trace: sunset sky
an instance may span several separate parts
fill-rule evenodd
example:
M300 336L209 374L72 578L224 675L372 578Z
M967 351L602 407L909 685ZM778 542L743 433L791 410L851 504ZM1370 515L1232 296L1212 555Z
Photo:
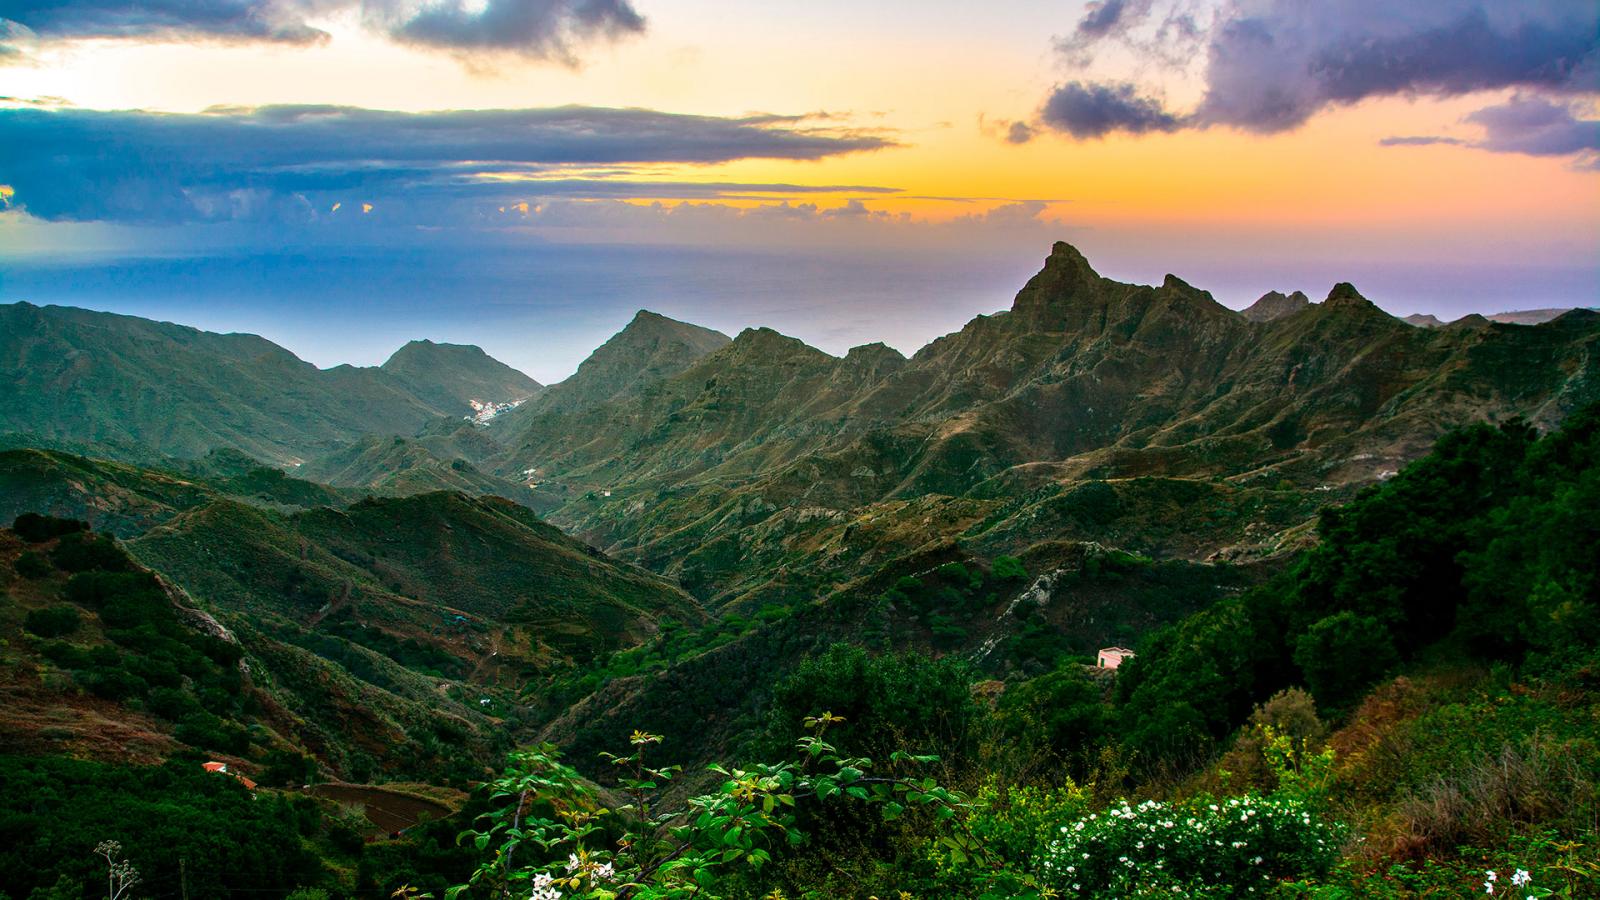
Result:
M153 3L0 1L0 300L80 305L268 336L317 364L375 363L412 336L475 343L544 381L558 380L640 306L726 330L767 324L833 352L880 338L907 352L975 315L1003 308L1058 238L1077 244L1104 275L1149 283L1171 271L1238 308L1271 288L1322 297L1335 280L1349 280L1390 312L1439 314L1600 303L1600 3L1558 2L1165 2L1153 0L737 4L679 0L159 0Z

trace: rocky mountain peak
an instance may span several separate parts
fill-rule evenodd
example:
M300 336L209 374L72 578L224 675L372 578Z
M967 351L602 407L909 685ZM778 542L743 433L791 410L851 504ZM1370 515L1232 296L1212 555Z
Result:
M1339 282L1333 286L1324 303L1331 307L1343 306L1360 307L1369 307L1373 305L1349 282Z
M683 324L662 314L646 309L640 308L620 333L626 333L630 331L670 329L674 326Z
M1265 322L1284 317L1304 309L1310 305L1309 298L1302 292L1297 290L1287 295L1277 291L1269 291L1240 313L1247 319L1254 322Z
M1060 326L1062 315L1069 307L1086 307L1100 304L1099 291L1102 279L1079 250L1068 243L1057 241L1042 268L1017 295L1012 309L1029 327L1054 329ZM1068 312L1067 319L1077 318Z
M880 341L851 348L840 363L841 369L878 375L896 371L907 363L907 357Z
M1045 263L1044 272L1070 277L1079 281L1098 279L1099 275L1090 264L1087 259L1078 249L1064 241L1058 241L1053 244L1051 253Z

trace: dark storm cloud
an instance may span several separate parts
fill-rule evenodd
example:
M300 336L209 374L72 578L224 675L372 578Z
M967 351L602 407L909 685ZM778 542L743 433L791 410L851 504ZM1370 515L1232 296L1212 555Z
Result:
M316 17L354 9L366 27L400 42L460 52L493 51L573 63L575 45L594 39L612 39L644 31L645 21L627 0L492 0L476 7L458 0L425 3L418 0L146 0L134 4L125 0L8 0L0 5L0 18L25 28L41 39L80 38L130 38L311 43L328 37L311 23Z
M1534 0L1512 4L1470 0L1437 0L1425 4L1362 0L1309 4L1295 0L1237 0L1218 9L1203 41L1203 95L1194 110L1178 114L1126 83L1073 81L1058 87L1045 104L1042 121L1077 138L1096 137L1112 131L1134 132L1224 126L1262 134L1294 130L1324 109L1386 96L1450 96L1510 88L1560 97L1600 93L1600 5L1590 0ZM1080 62L1072 48L1107 41L1135 46L1137 40L1125 35L1127 11L1108 2L1092 9L1063 51L1069 63ZM1188 20L1188 13L1172 13L1165 21ZM1177 29L1166 41L1190 40ZM1104 29L1098 38L1086 26Z
M36 217L57 220L168 221L309 218L334 200L398 204L469 202L491 204L544 195L624 192L631 166L665 163L709 164L752 158L810 160L893 145L882 135L813 128L796 117L722 118L671 114L648 110L579 107L404 113L332 106L280 106L189 114L0 108L0 183L15 189L14 202ZM718 196L782 186L716 185L678 188L682 195ZM616 171L584 171L609 166Z
M1047 101L1039 117L1045 125L1067 133L1078 139L1098 138L1114 131L1134 133L1176 130L1181 124L1177 117L1165 111L1158 101L1138 95L1135 86L1129 83L1098 83L1070 82L1057 88Z

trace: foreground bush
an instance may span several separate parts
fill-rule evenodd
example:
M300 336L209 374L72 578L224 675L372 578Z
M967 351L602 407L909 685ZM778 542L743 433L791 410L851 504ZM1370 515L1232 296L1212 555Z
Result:
M626 800L608 803L547 745L514 754L510 770L494 784L497 809L481 817L484 828L464 834L480 852L494 849L468 883L448 890L446 900L462 896L530 896L534 900L688 900L717 900L733 882L763 868L783 847L805 843L806 835L796 826L798 806L845 802L871 804L889 821L918 810L956 826L944 843L963 860L984 854L982 846L958 823L970 800L924 777L870 773L870 759L841 757L823 738L829 727L843 720L826 712L805 721L810 734L798 741L800 760L742 770L713 766L711 770L724 779L715 790L677 803L664 803L663 792L682 773L679 766L654 766L645 761L648 748L660 741L659 736L634 731L628 756L608 756L618 770L617 790ZM894 754L892 764L911 765L933 762L934 758Z
M1063 895L1085 897L1147 895L1151 892L1185 896L1230 896L1263 889L1280 880L1327 871L1338 857L1339 830L1323 821L1301 800L1253 795L1222 800L1178 805L1149 801L1133 806L1125 804L1060 827L1060 836L1049 844L1040 868L1043 880Z

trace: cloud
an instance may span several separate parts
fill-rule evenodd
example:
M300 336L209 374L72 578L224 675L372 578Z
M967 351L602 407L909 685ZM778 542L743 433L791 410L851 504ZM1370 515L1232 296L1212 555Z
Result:
M1178 113L1128 81L1076 79L1058 86L1044 104L1040 122L1080 139L1121 131L1127 133L1222 126L1267 135L1296 129L1323 110L1383 96L1451 96L1511 88L1560 97L1600 93L1600 5L1590 0L1529 0L1513 4L1473 0L1433 0L1427 3L1396 3L1384 0L1307 3L1297 0L1232 0L1216 10L1209 25L1201 29L1191 12L1175 7L1152 35L1135 34L1132 29L1153 17L1144 5L1106 1L1094 7L1060 48L1067 65L1081 69L1100 47L1122 45L1142 52L1140 58L1162 60L1168 75L1184 76L1186 54L1176 52L1203 32L1195 70L1202 94L1192 109ZM1151 49L1163 43L1172 45L1167 54Z
M1440 145L1470 146L1470 142L1462 139L1447 136L1427 135L1420 135L1416 136L1396 136L1383 138L1378 142L1383 146L1417 146Z
M124 0L17 0L2 7L4 19L44 39L105 38L117 39L254 41L309 45L327 40L329 35L312 23L320 17L347 11L357 12L364 27L397 42L462 53L485 51L576 64L575 46L595 40L613 40L644 31L645 21L627 0L489 0L478 5L461 0L151 0L132 4ZM0 60L6 47L0 42Z
M378 212L429 220L453 204L503 205L528 196L623 194L653 183L636 173L663 164L713 164L753 158L809 160L894 146L882 133L814 126L806 117L765 115L738 118L680 115L650 110L583 107L406 113L333 106L274 106L178 114L0 107L0 181L16 189L15 202L39 219L88 221L167 222L255 219L304 221L338 201L384 203ZM667 183L657 178L657 189L678 196L709 196L788 189L781 185Z
M460 0L428 6L392 30L391 36L403 42L441 49L505 51L576 64L572 44L597 38L615 39L645 31L645 20L624 0L581 0L577 2L552 2L548 0L491 0L479 11L469 11Z
M670 244L713 247L756 246L766 247L829 246L859 251L863 248L906 247L922 251L953 246L1015 247L1045 241L1062 226L1048 215L1048 204L1038 201L1003 202L986 210L935 222L870 207L869 203L855 198L840 206L784 201L742 207L720 202L630 203L619 201L558 199L524 209L508 208L503 217L534 236L566 243Z
M36 42L36 36L27 28L19 23L0 17L0 66L22 63L28 59L27 48Z
M1071 35L1057 40L1056 50L1076 63L1085 64L1092 59L1092 50L1095 45L1112 37L1123 37L1151 13L1153 0L1096 0L1090 3Z
M1554 102L1538 96L1518 95L1503 104L1487 107L1467 116L1467 121L1483 128L1486 136L1474 146L1491 151L1546 156L1558 156L1600 152L1600 120L1579 118L1575 104L1570 102Z
M1177 117L1165 111L1159 101L1138 95L1136 88L1132 83L1089 83L1073 81L1058 87L1047 100L1040 114L1040 121L1046 126L1065 132L1078 139L1098 138L1114 131L1133 133L1176 130L1182 124Z
M1464 121L1481 129L1482 137L1474 140L1445 136L1398 136L1383 139L1380 143L1386 146L1454 145L1501 153L1511 153L1539 156L1574 156L1576 164L1582 168L1600 168L1600 119L1584 118L1580 115L1580 105L1571 101L1553 101L1539 96L1519 93L1503 103L1483 108L1465 117Z
M1036 135L1036 129L1024 121L1013 121L1005 131L1005 139L1008 143L1021 144L1031 141Z

